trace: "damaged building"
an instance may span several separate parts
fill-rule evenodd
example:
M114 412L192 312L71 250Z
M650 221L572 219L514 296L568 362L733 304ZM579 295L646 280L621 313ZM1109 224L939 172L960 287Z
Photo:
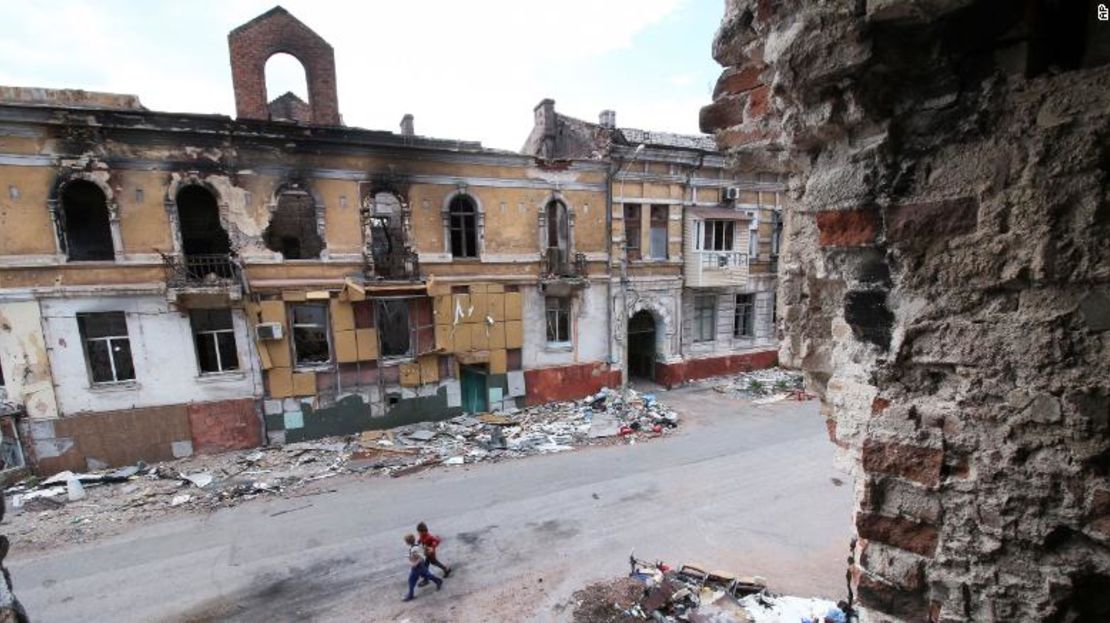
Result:
M808 386L822 398L830 436L857 474L854 553L849 573L870 621L1110 621L1110 212L1110 14L1104 3L1045 0L872 0L853 2L730 0L712 51L725 70L700 120L741 168L758 167L787 173L778 307L786 330L782 361L806 370Z
M135 95L0 86L0 368L28 461L40 472L74 471L303 440L584 396L620 383L626 370L670 385L696 376L772 364L774 214L782 187L777 177L728 178L711 140L609 129L602 153L515 152L483 148L479 143L421 137L407 114L398 133L343 126L338 105L334 52L329 44L279 6L228 34L237 117L146 110ZM279 51L293 55L305 68L309 96L266 94L265 61ZM705 223L695 239L687 239L688 218Z

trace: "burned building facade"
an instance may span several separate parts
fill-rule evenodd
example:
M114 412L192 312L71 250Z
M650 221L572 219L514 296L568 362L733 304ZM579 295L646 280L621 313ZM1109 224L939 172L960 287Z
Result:
M785 204L778 307L784 333L781 359L806 370L809 384L822 398L831 437L857 472L853 585L871 621L1102 621L1110 617L1110 460L1110 71L1110 14L1094 2L972 0L831 2L729 0L713 55L725 67L711 104L702 110L702 130L714 132L737 166L774 168L790 175Z

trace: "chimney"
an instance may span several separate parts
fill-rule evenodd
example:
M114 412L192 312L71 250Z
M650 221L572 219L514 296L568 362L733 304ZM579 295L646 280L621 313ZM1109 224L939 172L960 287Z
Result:
M405 114L402 119L400 125L402 136L414 136L414 116L411 114Z
M534 109L535 121L535 125L542 128L542 144L540 148L539 156L546 159L555 157L557 124L554 99L546 98L539 102Z
M612 110L602 110L599 115L599 122L602 127L609 129L616 129L616 112Z

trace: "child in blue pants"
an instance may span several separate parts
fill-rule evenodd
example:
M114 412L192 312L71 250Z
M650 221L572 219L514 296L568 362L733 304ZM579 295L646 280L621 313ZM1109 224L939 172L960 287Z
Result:
M443 580L437 577L429 571L423 548L416 540L415 536L411 534L407 534L404 539L409 548L408 553L408 560L410 567L410 572L408 580L408 594L402 601L409 601L415 598L414 591L418 580L422 578L435 583L438 591L442 586Z

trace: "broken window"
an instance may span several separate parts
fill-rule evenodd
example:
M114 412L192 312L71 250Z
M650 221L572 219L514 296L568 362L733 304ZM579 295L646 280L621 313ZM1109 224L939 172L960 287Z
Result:
M319 257L325 243L318 232L315 202L309 193L298 190L285 191L279 196L276 209L271 217L269 225L263 233L263 240L269 249L282 253L284 259L314 259Z
M625 247L627 260L640 260L642 256L641 253L641 206L637 204L629 204L624 206Z
M413 298L378 299L375 320L377 324L383 357L403 357L427 353L435 350L434 316L430 297Z
M78 327L84 346L92 383L113 383L134 380L135 376L125 316L124 312L104 312L100 313L77 313Z
M187 278L191 281L203 281L211 275L223 279L233 278L233 270L230 260L231 246L229 236L220 221L217 201L211 192L199 185L187 185L177 195L176 202Z
M548 343L565 343L570 341L570 299L561 297L546 297L545 301L546 317L546 338Z
M191 311L190 317L199 366L201 374L222 372L240 369L231 313L230 309L200 309Z
M62 206L61 215L64 245L69 261L106 261L114 259L114 249L108 208L104 192L94 183L83 180L76 180L67 184L62 193Z
M700 235L697 240L699 244L698 250L715 251L733 251L735 222L730 220L706 220L700 224Z
M405 261L403 233L401 221L401 200L391 192L381 192L374 195L366 203L369 246L376 273L385 277L405 275Z
M754 294L737 294L735 298L734 327L734 337L754 337Z
M329 363L331 359L328 335L328 307L324 304L307 303L291 305L293 343L296 366L312 366Z
M465 195L457 195L450 202L449 209L450 250L453 257L460 258L473 258L478 257L477 244L477 206L471 198Z
M717 297L712 294L697 294L694 298L694 312L693 316L694 330L694 342L714 341L716 336L716 319Z
M650 224L650 247L649 251L651 259L666 259L668 254L667 249L669 210L668 206L664 205L651 205Z

